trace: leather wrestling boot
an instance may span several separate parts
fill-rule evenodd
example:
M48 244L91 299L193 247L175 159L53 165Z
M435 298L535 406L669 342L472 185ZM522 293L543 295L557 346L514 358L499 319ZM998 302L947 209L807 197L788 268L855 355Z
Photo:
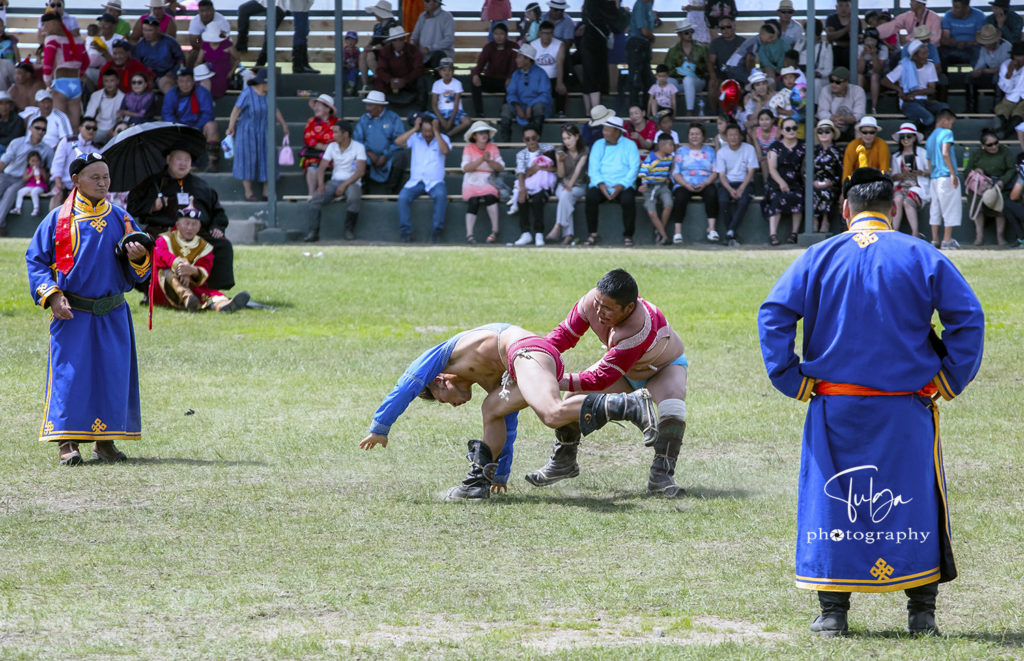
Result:
M847 613L850 604L849 600L850 592L840 592L818 591L819 602L821 607L821 614L815 618L809 629L812 633L816 633L823 637L845 636L849 633L847 617Z
M927 635L936 636L941 635L935 623L934 613L938 589L938 582L905 590L908 600L907 605L908 617L907 632L913 635Z
M449 489L444 499L446 502L463 501L481 501L489 498L491 482L497 467L493 460L490 449L479 440L473 439L468 442L468 449L467 458L470 462L471 466L464 480L458 485Z
M544 466L536 471L525 475L526 481L535 486L547 486L563 479L573 478L579 475L579 466L576 460L581 437L579 424L574 422L555 429L556 440L553 445L552 453Z
M677 485L674 479L674 471L677 461L685 428L685 421L674 418L663 418L658 421L659 432L657 441L654 446L655 456L650 469L648 484L648 492L672 498L684 496L686 491Z
M594 394L587 395L581 407L579 422L581 433L584 437L605 426L608 421L617 420L632 422L642 433L644 445L653 446L658 438L658 428L655 404L647 389L643 388L630 393Z

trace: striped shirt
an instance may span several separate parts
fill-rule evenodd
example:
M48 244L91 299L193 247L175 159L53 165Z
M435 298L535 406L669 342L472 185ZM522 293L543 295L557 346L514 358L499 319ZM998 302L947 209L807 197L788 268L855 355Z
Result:
M673 166L674 157L671 153L667 156L660 156L655 152L651 152L646 158L640 169L640 178L642 183L649 185L663 184L668 182Z

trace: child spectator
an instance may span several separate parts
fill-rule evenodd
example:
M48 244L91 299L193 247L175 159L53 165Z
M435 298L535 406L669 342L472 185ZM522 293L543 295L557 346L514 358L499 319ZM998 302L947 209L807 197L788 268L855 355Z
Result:
M498 220L499 192L492 180L493 174L504 171L504 162L497 147L490 140L497 129L483 121L476 121L467 132L467 142L463 152L461 166L464 173L462 185L462 199L467 202L466 225L466 241L471 244L476 243L474 228L480 206L484 206L488 214L492 230L485 241L490 244L497 242L499 229Z
M358 46L358 34L354 31L347 31L344 36L343 59L343 81L346 96L350 96L354 95L358 85L359 75L359 63L361 51Z
M938 112L936 119L936 126L926 143L926 155L932 166L930 177L931 194L930 219L932 234L932 245L942 249L959 249L960 245L952 236L954 228L960 225L962 220L962 203L953 152L954 135L952 129L956 116L952 110L945 108ZM940 228L944 225L944 232L940 241Z
M676 115L677 109L676 95L680 91L669 80L669 70L666 65L662 64L656 67L656 83L649 88L648 114L653 117L661 110L670 110L672 115Z
M470 124L470 119L461 107L461 97L464 90L462 83L454 77L454 62L452 58L445 57L441 59L438 72L441 77L433 83L431 91L431 101L434 114L439 117L439 124L442 132L450 136L456 135L466 130Z
M887 47L881 43L877 30L869 27L862 35L862 43L859 47L859 55L857 69L859 86L867 90L870 83L871 114L876 115L880 91L880 81L883 76L888 73L888 62L889 56Z
M762 109L766 108L771 98L767 77L762 71L753 71L746 86L748 92L744 99L743 107L737 114L737 123L750 134L753 130Z
M147 80L143 74L134 74L131 79L131 91L125 94L118 116L119 121L126 121L130 125L141 124L152 120L158 108L155 103L155 94L148 87Z
M38 152L32 150L27 157L27 166L22 178L23 185L17 192L16 202L11 211L12 214L20 214L25 197L30 197L33 204L31 215L36 216L40 213L39 201L41 193L46 192L49 175Z
M510 201L510 214L518 210L523 213L520 219L521 235L513 245L524 246L532 242L537 246L544 246L543 222L543 211L548 198L553 191L557 180L555 164L548 154L553 154L555 147L546 143L541 143L539 131L531 126L523 130L525 147L516 154L516 181Z
M771 144L780 138L780 130L775 121L775 117L771 110L764 108L759 113L757 117L757 126L752 128L749 138L755 149L763 180L767 182L769 175L767 168L766 155Z
M726 129L732 121L728 115L721 114L716 118L716 127L717 131L715 145L716 152L727 145L725 134Z
M523 17L518 23L518 28L520 32L520 44L527 44L532 42L539 37L539 33L541 18L541 13L539 3L532 1L527 4Z
M680 143L678 134L673 129L673 111L667 110L660 110L656 116L656 120L658 128L658 132L654 139L656 144L662 134L667 134L671 136L675 145L679 145Z
M670 178L674 160L673 154L675 145L670 134L662 134L658 139L655 149L650 152L641 166L639 175L641 183L637 191L643 194L644 207L657 233L656 245L666 245L670 241L665 230L665 226L672 213L673 202ZM657 206L659 199L662 204L662 212L660 218L657 213Z
M806 101L804 97L805 87L797 86L799 70L794 67L784 67L779 75L783 86L771 99L768 104L768 108L777 116L781 118L793 118L803 132L803 111Z

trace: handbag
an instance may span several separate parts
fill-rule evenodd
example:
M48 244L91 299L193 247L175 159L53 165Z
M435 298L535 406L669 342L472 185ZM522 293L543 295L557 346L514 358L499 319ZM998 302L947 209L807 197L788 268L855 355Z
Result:
M279 165L284 167L293 166L295 163L295 158L293 150L289 146L289 139L288 135L285 135L282 142L282 145L278 160Z
M968 216L973 219L978 218L982 210L984 194L993 187L992 180L979 169L973 169L968 174L965 180L964 185L968 192L972 194L970 197L969 210Z

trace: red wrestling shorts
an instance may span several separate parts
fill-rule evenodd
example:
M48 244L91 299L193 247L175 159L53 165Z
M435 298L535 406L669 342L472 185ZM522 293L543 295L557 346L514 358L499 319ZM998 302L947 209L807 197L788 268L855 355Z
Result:
M525 355L528 357L529 352L540 352L548 354L554 359L556 368L555 380L560 380L564 374L564 365L560 354L552 343L545 338L538 336L530 336L512 343L509 347L507 354L507 367L509 375L513 380L516 378L514 366L514 358Z

